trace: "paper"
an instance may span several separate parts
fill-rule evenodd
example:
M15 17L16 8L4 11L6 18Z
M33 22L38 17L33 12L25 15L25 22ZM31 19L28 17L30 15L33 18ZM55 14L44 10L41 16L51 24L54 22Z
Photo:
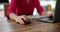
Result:
M2 17L4 18L0 18L0 24L4 25L8 24L7 17Z
M0 32L11 32L12 30L11 26L7 20L7 18L5 17L1 18L0 19Z
M0 11L0 18L4 17L4 11Z

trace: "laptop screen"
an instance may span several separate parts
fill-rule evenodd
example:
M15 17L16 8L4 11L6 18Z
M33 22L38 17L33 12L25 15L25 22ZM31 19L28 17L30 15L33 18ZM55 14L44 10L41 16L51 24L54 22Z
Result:
M55 9L54 20L56 22L60 22L60 0L57 0Z

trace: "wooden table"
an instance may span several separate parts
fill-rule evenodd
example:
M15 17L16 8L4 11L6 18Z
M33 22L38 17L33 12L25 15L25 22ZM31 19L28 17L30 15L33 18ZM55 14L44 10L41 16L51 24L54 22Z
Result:
M31 20L31 24L29 25L22 25L18 24L15 22L11 20L7 20L9 21L4 21L0 22L0 32L60 32L60 23L47 23L39 21L33 20Z

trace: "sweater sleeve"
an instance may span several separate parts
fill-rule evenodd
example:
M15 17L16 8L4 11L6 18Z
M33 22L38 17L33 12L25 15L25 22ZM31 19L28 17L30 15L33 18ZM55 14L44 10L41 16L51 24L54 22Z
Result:
M8 9L7 14L8 15L15 12L16 7L17 3L17 1L15 0L11 0L11 4L10 2Z
M40 4L39 0L35 0L34 2L34 6L37 8L37 12L40 14L44 11Z

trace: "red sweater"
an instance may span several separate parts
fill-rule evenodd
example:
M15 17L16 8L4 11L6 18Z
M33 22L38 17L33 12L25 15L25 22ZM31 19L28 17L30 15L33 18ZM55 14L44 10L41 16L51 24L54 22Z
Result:
M26 0L11 0L11 2L8 9L7 13L8 15L12 13L15 13L17 15L32 15L35 7L36 7L39 14L41 14L43 10L41 6L40 5L39 0L30 0L29 5Z

